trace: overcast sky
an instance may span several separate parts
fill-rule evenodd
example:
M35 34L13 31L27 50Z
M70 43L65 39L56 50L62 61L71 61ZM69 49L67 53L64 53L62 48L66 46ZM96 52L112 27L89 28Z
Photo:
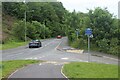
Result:
M110 13L112 13L117 16L118 16L118 3L120 0L58 0L58 1L62 2L65 8L71 12L75 9L77 11L84 12L85 13L89 11L86 9L94 9L95 7L99 7L103 8L107 7Z

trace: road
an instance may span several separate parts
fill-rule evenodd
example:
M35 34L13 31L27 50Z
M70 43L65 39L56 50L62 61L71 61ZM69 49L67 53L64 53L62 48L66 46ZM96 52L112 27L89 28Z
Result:
M61 71L62 66L66 63L73 62L88 62L88 54L86 52L78 54L79 53L70 53L63 50L65 48L69 48L69 46L67 44L67 38L65 37L61 39L52 39L42 40L42 47L38 48L33 48L29 49L28 46L23 46L18 48L7 50L2 51L2 59L3 61L10 60L43 60L47 62L45 62L36 64L27 66L27 67L21 69L16 71L8 77L11 78L65 78ZM105 55L96 56L97 53L93 53L95 54L90 56L90 60L91 62L95 62L109 64L118 64L118 59L114 57Z

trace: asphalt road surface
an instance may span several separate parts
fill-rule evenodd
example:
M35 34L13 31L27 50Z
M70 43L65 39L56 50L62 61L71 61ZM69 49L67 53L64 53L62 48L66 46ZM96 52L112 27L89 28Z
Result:
M66 63L73 62L88 62L88 59L91 62L103 63L108 64L118 64L118 60L117 57L107 55L93 52L93 54L91 51L91 55L87 54L87 52L81 53L70 53L63 50L64 49L70 48L67 44L67 39L68 38L64 37L61 39L50 39L42 40L42 47L38 48L28 48L28 44L27 46L23 46L18 48L7 50L3 50L2 53L2 59L3 61L10 60L42 60L47 61L42 63L27 66L14 72L14 73L9 76L9 78L65 78L61 71L62 66Z

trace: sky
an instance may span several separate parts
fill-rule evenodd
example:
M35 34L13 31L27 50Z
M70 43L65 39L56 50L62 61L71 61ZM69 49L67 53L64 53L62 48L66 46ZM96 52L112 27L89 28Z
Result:
M89 11L86 9L93 9L94 11L95 7L99 7L103 8L107 7L107 9L110 13L114 14L114 16L118 17L118 3L120 0L57 0L61 2L62 2L64 7L69 11L72 12L75 8L75 11L79 12L77 11L86 13Z

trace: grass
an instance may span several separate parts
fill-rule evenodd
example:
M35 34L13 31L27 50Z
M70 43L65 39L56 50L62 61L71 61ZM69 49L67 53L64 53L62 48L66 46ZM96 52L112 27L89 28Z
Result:
M12 60L10 61L3 61L2 64L2 76L3 78L7 78L10 74L19 68L26 66L29 64L33 64L36 63L41 62L43 61L31 60ZM1 70L1 69L0 68L0 70Z
M0 50L2 50L14 48L28 44L28 42L9 42L5 44L0 44Z
M73 62L75 63L66 64L64 65L63 72L68 78L118 78L118 66L116 65L104 64L96 63L92 63L78 62Z
M0 50L2 50L2 44L0 44Z

